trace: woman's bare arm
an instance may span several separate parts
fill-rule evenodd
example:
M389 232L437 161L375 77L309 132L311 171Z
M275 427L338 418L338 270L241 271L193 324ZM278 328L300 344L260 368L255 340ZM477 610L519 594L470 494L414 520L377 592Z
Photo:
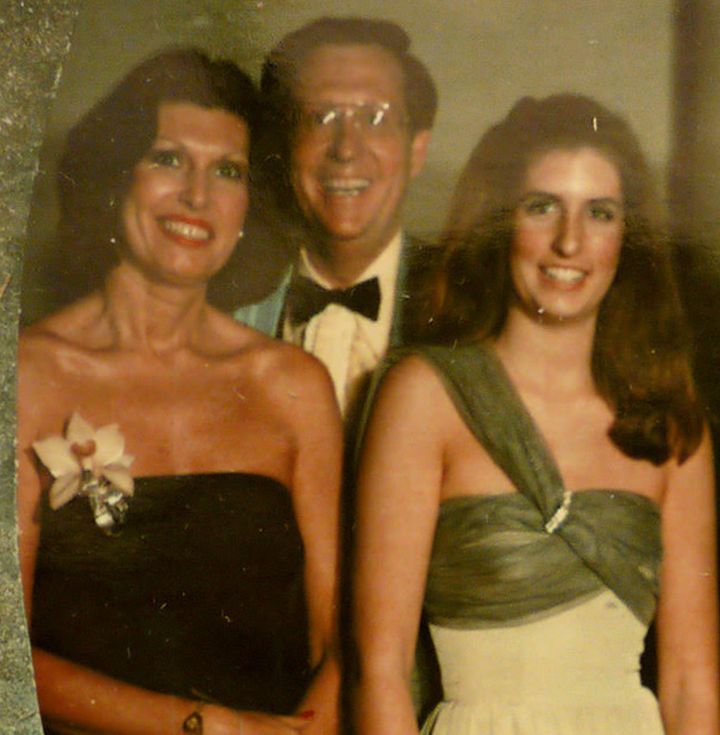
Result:
M330 380L324 368L312 357L294 350L289 354L291 362L284 371L288 385L276 384L275 391L291 396L287 406L297 442L292 477L292 494L294 508L304 545L305 557L305 583L308 612L310 651L314 677L297 711L308 715L307 733L330 735L339 730L339 693L338 614L340 553L339 538L341 468L343 447L343 428Z
M35 648L33 656L38 694L44 719L62 732L110 735L181 735L184 721L194 712L200 711L203 719L203 735L297 735L309 725L303 717L270 715L258 712L236 711L218 705L208 704L151 691L130 685Z
M701 445L695 454L682 465L671 467L662 510L664 552L658 613L659 682L661 710L668 735L716 735L720 731L718 663L718 628L715 512L711 445L707 431Z
M448 434L445 408L447 402L442 386L430 367L419 358L413 357L402 361L389 372L379 393L364 443L359 480L357 511L357 539L354 562L353 593L353 623L358 662L358 679L354 691L354 713L358 735L407 735L418 732L409 687L429 560L437 517L444 464L444 438Z

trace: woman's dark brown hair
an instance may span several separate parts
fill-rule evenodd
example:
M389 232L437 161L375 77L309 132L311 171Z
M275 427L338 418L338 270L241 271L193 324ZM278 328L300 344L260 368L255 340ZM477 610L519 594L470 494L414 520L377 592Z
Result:
M444 262L430 283L429 313L420 316L416 330L418 339L450 343L496 338L504 326L513 292L509 264L514 215L528 166L542 154L557 149L593 148L617 166L622 183L625 226L616 276L599 310L591 366L598 391L616 413L608 435L627 456L660 464L675 455L682 462L696 449L702 434L702 417L695 391L689 359L689 339L672 269L667 239L659 233L657 207L646 162L634 133L623 119L590 98L571 94L559 94L540 100L525 97L514 106L506 118L492 128L479 140L458 182L443 239Z
M129 189L135 166L151 147L157 131L158 109L163 102L189 102L208 109L219 109L232 113L247 123L252 138L259 121L259 104L256 91L250 79L232 61L212 60L201 51L191 48L173 48L152 57L133 69L70 130L58 170L58 185L61 213L59 229L61 251L63 255L64 287L75 296L98 286L118 259L123 244L119 216L121 204Z

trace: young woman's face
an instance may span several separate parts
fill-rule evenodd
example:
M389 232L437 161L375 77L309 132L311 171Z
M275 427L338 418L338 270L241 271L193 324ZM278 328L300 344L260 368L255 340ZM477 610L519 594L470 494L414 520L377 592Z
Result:
M159 106L157 135L150 149L135 167L131 185L123 204L122 219L127 256L152 279L178 284L203 282L219 270L229 257L241 234L248 203L247 179L249 147L249 135L246 123L234 114L220 109L209 109L187 102L165 102Z
M510 258L511 272L517 305L529 314L542 317L545 322L593 319L614 278L620 253L624 226L623 195L620 174L615 164L598 150L587 147L576 149L553 149L534 159L527 170L520 200L514 215L514 230Z

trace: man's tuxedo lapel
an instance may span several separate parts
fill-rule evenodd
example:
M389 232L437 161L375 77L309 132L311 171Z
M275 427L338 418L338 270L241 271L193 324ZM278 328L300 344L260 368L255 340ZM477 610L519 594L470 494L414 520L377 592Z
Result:
M395 301L389 339L389 346L394 347L402 344L403 326L403 313L409 295L406 293L408 280L409 262L412 256L410 250L414 245L411 238L403 234L403 243L401 248L395 288Z
M284 311L284 307L288 288L294 273L294 266L289 266L286 271L279 285L266 297L261 301L243 306L234 312L234 318L272 337L280 336L281 326L280 322Z

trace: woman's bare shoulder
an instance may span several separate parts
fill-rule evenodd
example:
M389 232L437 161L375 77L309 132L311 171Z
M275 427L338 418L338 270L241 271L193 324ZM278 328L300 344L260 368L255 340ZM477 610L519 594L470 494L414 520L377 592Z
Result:
M77 387L71 376L78 366L91 360L92 353L82 333L82 323L88 324L88 304L78 302L37 322L22 330L19 337L17 362L18 370L18 417L21 434L31 440L48 431L59 431L69 411L69 403Z
M258 341L254 350L254 362L258 377L270 389L277 394L298 395L311 395L319 391L332 393L330 378L325 367L317 358L298 347L278 340L265 337L262 341Z
M91 349L91 327L96 324L101 310L100 300L94 296L89 296L71 304L64 308L49 315L21 330L19 340L19 347L26 352L32 352L39 349L44 351L64 348Z
M298 347L271 337L213 308L210 312L209 328L206 338L212 340L215 349L224 352L226 357L242 366L243 370L250 369L262 378L273 377L296 381L300 383L306 380L317 380L324 370L320 362L315 358Z
M61 418L66 419L71 407L82 393L88 380L98 376L98 354L102 354L97 337L98 309L94 299L88 297L35 323L21 331L18 343L18 414L27 424L34 416L39 426L47 424L55 426Z
M386 370L375 393L370 414L372 427L386 437L399 431L408 435L420 433L427 437L434 436L440 441L456 434L458 430L459 418L453 402L447 392L441 378L431 363L420 354L410 354L403 357Z
M340 415L330 377L325 368L316 358L297 347L280 341L263 337L256 340L235 363L234 376L243 386L243 395L253 395L253 409L270 425L281 428L281 432L289 441L296 455L305 453L304 449L311 448L321 456L330 457L341 445L342 429Z
M445 394L441 379L431 363L420 355L411 353L405 356L388 368L382 380L381 395L388 396L398 400L426 403L428 398L438 398Z

